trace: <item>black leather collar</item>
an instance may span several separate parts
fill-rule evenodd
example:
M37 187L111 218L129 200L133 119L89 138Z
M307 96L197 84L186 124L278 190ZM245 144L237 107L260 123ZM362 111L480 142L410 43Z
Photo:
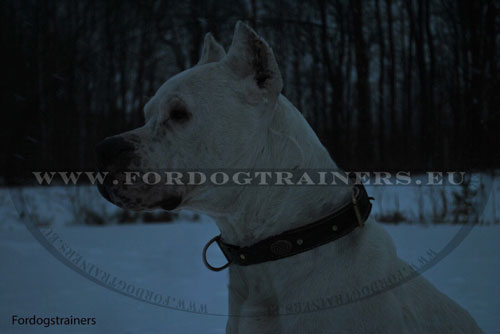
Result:
M322 245L336 240L348 234L358 226L362 228L371 211L372 206L370 200L363 185L354 185L353 192L351 200L343 205L332 213L312 223L301 227L286 231L278 235L272 236L247 247L241 247L223 242L220 235L215 237L208 242L203 251L203 260L205 264L210 270L217 271L223 270L231 264L235 264L244 266L272 261L291 256L307 251ZM217 268L210 265L206 259L206 252L208 248L213 242L217 243L223 252L228 261L226 265Z

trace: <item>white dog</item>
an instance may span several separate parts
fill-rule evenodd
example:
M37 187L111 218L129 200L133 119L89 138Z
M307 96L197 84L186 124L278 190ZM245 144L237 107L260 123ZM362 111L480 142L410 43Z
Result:
M145 106L145 125L138 129L106 139L97 148L100 166L117 174L119 169L139 169L296 168L320 168L334 170L338 168L299 111L281 93L282 79L271 48L251 28L239 22L236 26L232 44L227 54L211 35L207 34L201 58L197 65L169 79ZM229 309L228 333L475 333L482 332L467 312L421 277L365 299L330 308L323 308L312 302L317 311L284 315L274 314L269 311L285 309L289 306L330 297L338 299L371 284L377 280L382 280L408 266L397 257L393 242L385 230L369 218L363 228L357 228L344 237L292 256L248 266L233 264L229 267ZM112 202L122 207L136 210L158 208L169 210L192 209L214 217L225 243L244 247L278 234L307 224L333 211L351 199L352 187L238 187L139 185L104 184L100 186L101 193Z

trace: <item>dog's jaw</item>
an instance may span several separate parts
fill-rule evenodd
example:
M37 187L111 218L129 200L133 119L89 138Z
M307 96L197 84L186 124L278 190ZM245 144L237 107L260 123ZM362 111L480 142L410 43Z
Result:
M126 195L117 188L116 187L104 184L98 184L98 190L103 197L111 203L123 209L136 211L158 209L162 209L168 211L172 211L179 208L179 207L183 201L183 196L176 194L166 195L159 201L152 201L151 199L147 200L144 195L144 189Z

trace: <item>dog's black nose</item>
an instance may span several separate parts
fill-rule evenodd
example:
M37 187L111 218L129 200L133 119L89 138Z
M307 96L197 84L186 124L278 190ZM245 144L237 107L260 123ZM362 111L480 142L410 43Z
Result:
M111 136L113 137L108 137L96 145L97 163L99 167L107 167L116 165L125 168L125 164L130 160L133 153L135 149L134 145L122 137L120 136Z

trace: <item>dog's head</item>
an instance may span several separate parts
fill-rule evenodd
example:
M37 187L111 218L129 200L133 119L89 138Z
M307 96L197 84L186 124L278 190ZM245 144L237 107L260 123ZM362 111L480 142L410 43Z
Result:
M139 181L131 182L132 174L125 175L124 171L157 171L183 169L247 168L255 165L258 153L265 141L264 134L282 89L282 79L271 48L251 28L238 21L235 30L233 40L227 55L222 47L214 39L210 33L206 35L201 57L197 65L172 77L161 86L153 97L144 107L145 125L134 130L107 138L96 147L99 170L109 171L106 183L99 186L102 195L112 202L124 208L139 210L155 208L173 210L182 206L187 198L193 198L199 189L187 186L167 186L162 183L152 185Z

